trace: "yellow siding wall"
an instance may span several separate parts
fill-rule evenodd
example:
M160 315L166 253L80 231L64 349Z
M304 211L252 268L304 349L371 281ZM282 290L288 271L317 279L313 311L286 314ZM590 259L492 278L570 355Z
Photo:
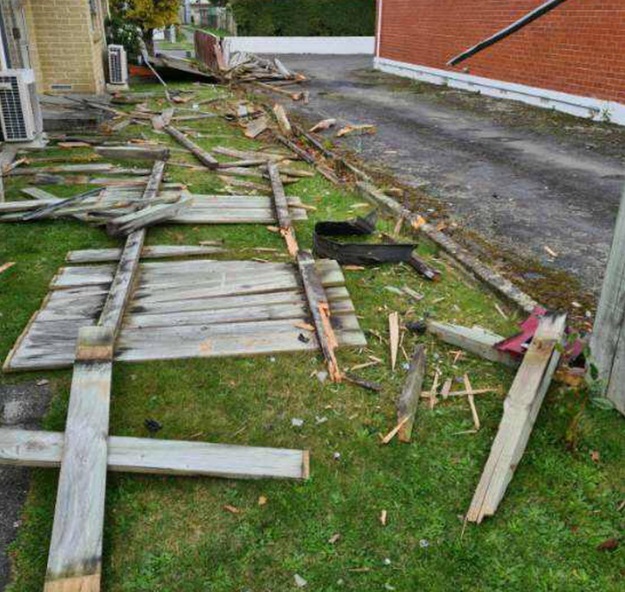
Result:
M25 10L29 34L32 66L36 73L39 92L64 94L68 92L98 94L104 92L105 80L103 65L103 53L105 46L103 24L101 18L92 16L89 0L26 0ZM72 85L72 89L54 89L52 85Z

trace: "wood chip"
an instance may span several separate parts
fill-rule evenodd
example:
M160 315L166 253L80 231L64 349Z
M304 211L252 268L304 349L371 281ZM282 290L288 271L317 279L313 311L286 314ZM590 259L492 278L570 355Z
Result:
M481 427L479 418L475 404L473 389L471 383L469 379L468 374L465 373L463 377L465 388L467 392L467 397L471 411L473 419L475 430L478 431Z
M547 254L551 257L553 258L557 258L558 257L558 253L556 252L548 246L544 246L544 249Z
M509 318L509 317L502 308L499 304L495 304L495 308L500 315L505 319L508 320Z
M336 125L337 121L336 119L330 118L331 119L326 119L319 122L311 128L310 127L309 132L313 133L326 130L331 128Z
M388 515L387 510L382 510L380 514L380 515L379 519L382 526L386 526L387 524L387 519Z
M223 509L230 513L235 514L240 514L241 512L241 510L234 506L227 504L223 506Z
M0 266L0 273L2 273L15 265L15 262L8 262L1 265Z
M411 419L410 416L404 416L401 420L388 434L381 439L381 443L384 445L388 444L397 434L407 422Z
M344 127L337 133L337 137L341 137L352 134L356 133L360 135L363 134L375 134L377 131L376 125L366 124L363 125L348 125Z
M390 342L391 368L394 372L396 365L399 342L399 316L398 312L394 312L389 315L389 330Z

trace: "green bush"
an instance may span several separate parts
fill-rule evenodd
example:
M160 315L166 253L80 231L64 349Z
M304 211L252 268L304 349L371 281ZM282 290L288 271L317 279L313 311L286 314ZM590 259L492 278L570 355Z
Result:
M238 34L242 36L370 36L374 34L375 22L375 0L232 0L231 3L238 28Z

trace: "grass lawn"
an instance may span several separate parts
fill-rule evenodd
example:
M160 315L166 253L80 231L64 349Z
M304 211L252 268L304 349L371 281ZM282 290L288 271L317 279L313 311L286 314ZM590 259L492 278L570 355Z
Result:
M304 483L277 481L237 481L109 474L104 535L103 589L110 592L285 591L296 589L294 574L299 574L314 591L602 591L624 590L625 546L611 552L598 551L597 545L624 532L625 511L617 509L625 496L625 445L623 417L587 404L587 395L555 384L548 394L523 459L496 516L463 532L463 519L489 451L502 411L502 399L514 376L511 370L466 355L455 363L451 349L432 338L404 334L403 347L409 355L419 340L428 346L428 389L437 368L445 378L469 374L475 388L501 386L502 393L476 397L483 428L473 435L470 408L463 398L420 407L412 443L381 446L378 438L395 426L395 400L405 377L404 357L394 373L389 369L387 314L399 310L402 321L417 320L427 313L440 320L481 325L508 335L520 318L512 313L508 321L495 310L496 298L439 258L434 248L423 241L418 251L444 274L440 284L426 283L407 265L391 265L344 273L363 328L370 332L366 350L339 350L342 368L366 362L372 354L385 362L359 371L363 377L384 384L380 394L348 384L321 383L314 373L325 369L321 355L305 354L114 365L110 434L147 437L144 419L153 417L164 425L159 438L310 449L312 478ZM16 265L0 277L0 354L4 358L47 292L47 285L70 249L114 246L104 232L75 221L0 225L0 262L15 261ZM35 470L17 541L11 547L16 572L10 592L34 592L42 589L56 497L57 471ZM252 250L258 246L281 249L273 258L286 261L283 240L262 226L163 226L148 232L148 244L195 244L199 241L224 238L229 252L220 258L269 257ZM363 215L362 199L347 188L337 188L318 175L286 189L317 209L296 226L300 245L310 247L314 221ZM71 371L0 376L0 385L48 378L55 396L42 427L64 430ZM219 145L246 149L262 147L262 143L247 140L235 126L218 117L190 124L205 134L195 141L207 149ZM224 191L216 175L169 166L169 178L186 182L195 193ZM123 131L123 137L156 137L169 144L169 136L156 135L146 127L132 126ZM416 304L386 288L406 285L426 296ZM44 154L88 159L91 149L49 149ZM194 86L198 100L227 93L226 89ZM8 199L17 199L25 181L8 180ZM48 190L67 196L84 188L53 186ZM174 151L171 160L193 162L189 156ZM222 509L226 503L241 509L236 515ZM391 231L395 221L383 220L379 227ZM383 509L389 514L386 527L378 520ZM293 417L305 420L301 428L291 427ZM155 90L154 86L142 85L136 90Z

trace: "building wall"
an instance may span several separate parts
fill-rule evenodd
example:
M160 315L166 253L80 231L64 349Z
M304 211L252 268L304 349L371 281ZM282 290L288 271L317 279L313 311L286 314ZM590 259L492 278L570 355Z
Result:
M451 58L502 29L542 4L546 0L378 0L378 9L382 4L378 57L427 67L466 73L476 76L621 103L625 103L625 0L569 0L519 31L453 68L445 65Z
M63 94L68 92L77 93L99 94L105 90L105 81L103 61L103 53L105 49L105 40L103 22L101 11L102 4L98 1L91 4L89 0L26 0L25 7L31 53L31 63L36 73L39 92ZM96 13L92 13L92 5L101 8Z

